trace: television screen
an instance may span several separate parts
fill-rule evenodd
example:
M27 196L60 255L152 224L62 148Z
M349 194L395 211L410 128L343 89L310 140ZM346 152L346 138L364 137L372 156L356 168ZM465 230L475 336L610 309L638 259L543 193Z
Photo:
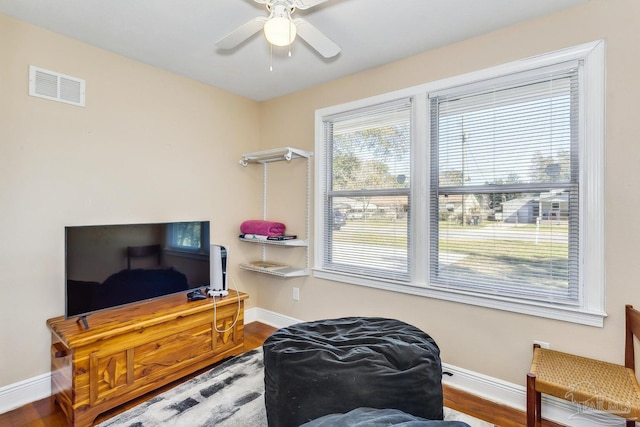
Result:
M66 253L66 317L83 317L93 312L172 294L184 292L209 285L210 275L209 250L209 221L194 221L190 222L72 226L65 227Z

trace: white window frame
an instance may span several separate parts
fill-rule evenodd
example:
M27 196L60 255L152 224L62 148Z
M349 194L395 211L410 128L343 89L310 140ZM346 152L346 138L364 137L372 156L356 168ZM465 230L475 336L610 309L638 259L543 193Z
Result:
M599 327L603 326L605 316L604 211L605 77L605 41L599 40L542 55L369 98L316 110L315 115L315 170L314 199L316 206L314 220L314 277L416 295ZM437 289L429 285L429 213L430 141L428 117L428 94L446 89L552 65L571 60L583 61L583 71L580 82L581 87L579 159L580 163L580 272L579 277L581 298L578 306L573 306L447 289ZM328 231L323 216L327 183L325 165L326 152L324 133L324 118L349 111L391 101L402 97L413 97L412 151L411 222L410 227L414 242L408 250L416 262L411 262L410 282L375 279L323 269L324 250L324 237Z

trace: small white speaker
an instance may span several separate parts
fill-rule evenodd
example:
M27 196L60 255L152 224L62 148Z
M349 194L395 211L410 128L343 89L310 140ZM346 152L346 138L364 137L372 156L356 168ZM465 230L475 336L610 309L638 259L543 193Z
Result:
M207 294L212 297L217 296L224 296L228 295L227 280L227 248L223 246L215 244L210 244L210 286Z

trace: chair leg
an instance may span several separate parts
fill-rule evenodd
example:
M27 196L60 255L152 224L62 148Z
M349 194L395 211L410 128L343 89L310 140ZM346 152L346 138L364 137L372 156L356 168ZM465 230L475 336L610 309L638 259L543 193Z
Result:
M541 394L535 390L536 375L528 372L526 382L526 398L527 402L526 407L526 411L527 427L541 427Z
M536 427L540 427L542 426L541 405L541 393L539 392L535 392L536 400Z
M626 427L635 427L636 425L636 424L635 420L627 420L626 423Z

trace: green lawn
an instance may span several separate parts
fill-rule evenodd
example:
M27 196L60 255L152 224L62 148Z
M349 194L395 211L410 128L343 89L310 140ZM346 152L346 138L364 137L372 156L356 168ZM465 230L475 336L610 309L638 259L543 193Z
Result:
M550 258L559 259L557 258L568 259L568 248L566 244L543 242L536 244L534 242L511 240L452 240L444 241L440 239L439 246L440 251L495 258L501 257L508 258L518 258L524 260L539 262Z
M479 239L469 240L451 240L446 244L441 238L439 250L472 255L481 255L492 254L497 256L518 254L518 257L532 260L544 257L555 257L567 258L567 244L541 242L537 243L528 241ZM394 222L386 220L348 220L346 228L334 232L332 239L336 242L366 243L376 245L406 247L407 243L406 230L406 224L402 222ZM476 226L451 225L444 221L441 226L450 230L475 230L489 226L493 223ZM554 231L554 233L567 232L567 225L544 224L539 226L539 231L544 232ZM521 224L508 229L516 231L521 230L528 233L536 229L536 224Z
M479 280L492 280L499 279L504 281L511 277L536 277L536 286L559 288L565 287L568 280L568 244L554 243L540 239L538 243L530 239L532 232L536 230L535 223L508 227L509 232L521 231L530 238L521 240L492 238L490 234L486 238L467 238L464 233L458 233L458 238L440 239L439 252L464 255L447 267L451 274L476 275ZM348 221L346 227L333 233L333 242L369 245L391 246L407 248L406 228L405 224L386 221L366 220L368 221ZM545 224L538 229L542 234L552 231L567 233L567 225ZM464 230L475 231L491 225L469 226L451 226L447 223L442 223L444 229L460 231Z

